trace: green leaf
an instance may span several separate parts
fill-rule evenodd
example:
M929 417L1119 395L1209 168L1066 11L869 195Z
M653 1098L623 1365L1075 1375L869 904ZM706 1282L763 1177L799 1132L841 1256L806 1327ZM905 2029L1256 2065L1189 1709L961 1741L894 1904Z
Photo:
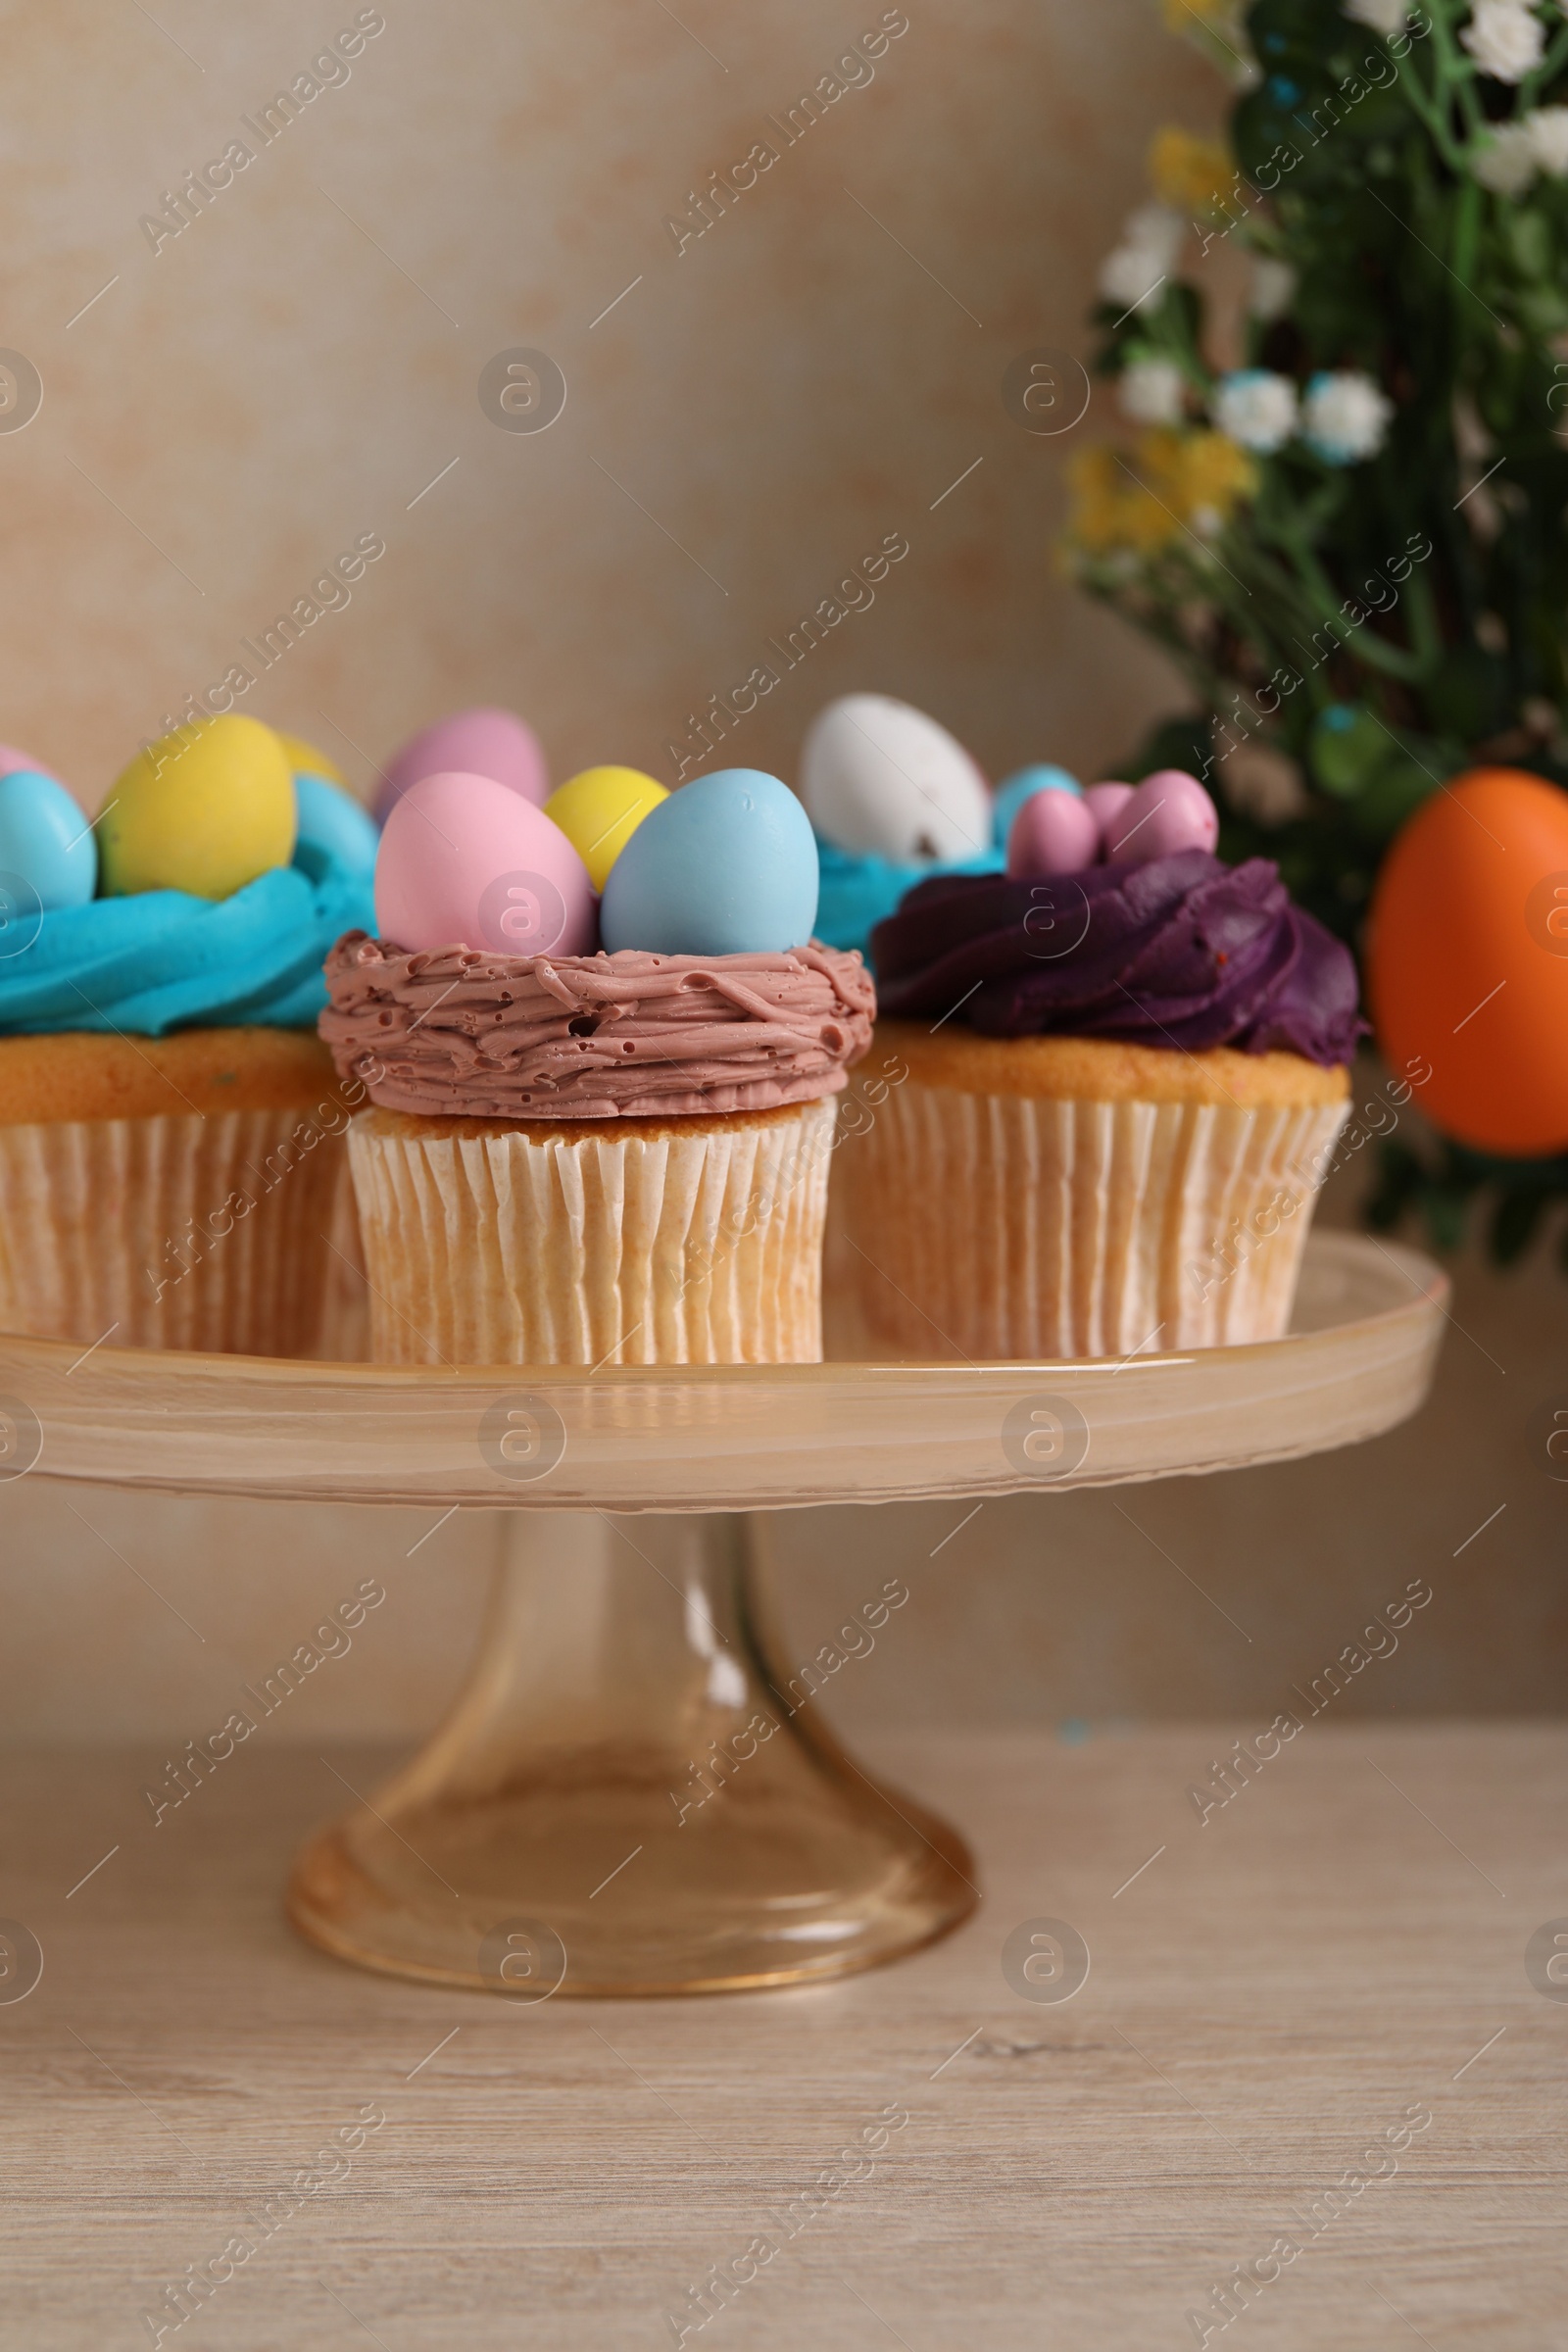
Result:
M1470 1195L1467 1187L1431 1180L1424 1188L1421 1200L1434 1247L1448 1252L1457 1251L1463 1244Z
M1314 723L1308 745L1308 762L1315 781L1325 791L1342 800L1355 800L1365 791L1379 771L1398 755L1398 747L1373 713L1364 705L1333 704L1321 712Z
M1416 762L1396 757L1375 776L1354 804L1353 816L1358 829L1371 841L1381 842L1389 840L1437 787L1433 775Z
M1518 272L1527 279L1545 280L1551 275L1554 262L1553 239L1550 226L1541 212L1521 202L1509 208L1505 216L1503 234L1509 257Z
M1367 1221L1377 1230L1392 1231L1398 1223L1425 1181L1423 1164L1408 1147L1396 1142L1386 1142L1379 1147L1377 1184L1366 1204Z

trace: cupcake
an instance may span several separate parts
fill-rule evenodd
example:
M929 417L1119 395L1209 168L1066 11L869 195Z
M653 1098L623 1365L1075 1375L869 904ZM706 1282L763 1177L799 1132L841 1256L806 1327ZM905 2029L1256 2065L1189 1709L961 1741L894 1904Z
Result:
M77 1343L294 1355L329 1350L355 1242L344 1138L352 1110L314 1026L326 996L320 966L333 938L368 912L375 831L318 754L296 775L278 739L258 720L223 716L147 747L122 775L93 828L56 779L25 763L0 778L0 1329Z
M461 773L424 778L405 791L389 815L375 877L379 938L351 932L328 956L322 1033L344 1081L363 1083L371 1102L350 1129L350 1155L368 1264L374 1356L397 1363L662 1364L813 1361L821 1356L821 1245L837 1095L870 1040L875 997L861 958L812 940L818 872L809 825L796 798L774 778L739 769L698 778L671 797L630 769L602 768L562 788L545 810L489 779Z
M1139 787L1098 786L1080 798L1050 790L1029 798L1012 822L1005 876L925 880L872 935L882 1013L876 1044L908 1072L841 1164L863 1314L873 1330L907 1353L977 1359L1109 1356L1278 1338L1288 1327L1310 1210L1348 1110L1348 1066L1360 1032L1353 962L1345 948L1292 903L1273 864L1257 858L1231 868L1213 857L1218 818L1197 780L1166 770Z

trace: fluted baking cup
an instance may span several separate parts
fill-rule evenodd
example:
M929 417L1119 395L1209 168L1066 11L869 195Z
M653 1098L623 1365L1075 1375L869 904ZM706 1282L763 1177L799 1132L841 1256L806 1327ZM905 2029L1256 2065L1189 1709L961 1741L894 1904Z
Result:
M1344 1102L1233 1106L1202 1102L1069 1100L977 1094L910 1082L892 1091L870 1128L840 1155L864 1316L870 1327L909 1355L992 1359L1108 1356L1274 1339L1287 1331L1310 1211L1347 1112Z
M352 1206L344 1133L324 1130L297 1107L0 1125L0 1329L92 1345L294 1356L345 1353L339 1320L352 1307L331 1243L350 1254Z
M376 1109L352 1124L349 1145L370 1291L372 1355L389 1363L670 1364L818 1361L821 1357L821 1249L835 1104L830 1098L756 1115L667 1122L622 1120L574 1131L438 1121Z

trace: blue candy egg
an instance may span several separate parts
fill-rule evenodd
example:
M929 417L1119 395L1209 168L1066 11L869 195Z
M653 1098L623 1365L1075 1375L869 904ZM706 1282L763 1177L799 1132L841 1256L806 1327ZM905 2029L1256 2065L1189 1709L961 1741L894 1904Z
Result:
M0 873L17 876L35 893L44 912L85 906L95 895L98 865L97 839L86 817L71 794L54 779L38 771L16 770L0 778Z
M1082 786L1067 770L1051 763L1032 763L1016 771L998 788L993 805L994 839L996 846L1004 852L1013 820L1022 805L1038 791L1050 789L1081 794Z
M373 874L381 835L372 818L356 799L319 776L298 771L293 776L299 816L296 849L315 847L356 873Z
M800 801L781 781L760 771L737 767L695 779L655 807L631 835L609 874L601 905L601 933L604 949L707 956L788 951L808 942L815 922L819 888L818 857L810 823Z

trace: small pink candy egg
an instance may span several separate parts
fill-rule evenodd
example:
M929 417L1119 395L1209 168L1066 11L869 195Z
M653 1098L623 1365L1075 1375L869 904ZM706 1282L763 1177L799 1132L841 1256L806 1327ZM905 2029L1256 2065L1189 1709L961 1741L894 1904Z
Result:
M0 778L15 772L40 773L50 776L52 781L58 781L48 769L26 753L13 746L0 744Z
M1031 795L1018 809L1008 833L1006 853L1007 874L1015 880L1079 873L1096 859L1100 837L1094 816L1081 796L1057 790L1041 790Z
M412 785L433 774L457 772L486 775L540 808L550 792L544 753L533 730L512 711L497 708L477 708L454 714L421 731L404 745L388 764L375 806L375 818L383 824L393 806Z
M597 906L586 866L563 831L531 802L488 776L454 772L425 777L408 788L388 815L377 858L374 884L376 920L382 938L408 952L431 951L456 945L506 956L592 954L597 947Z
M1099 839L1099 855L1104 857L1105 836L1133 793L1134 788L1122 781L1096 783L1086 789L1083 796L1084 804L1094 818Z
M1153 772L1137 787L1104 831L1104 852L1107 861L1142 863L1189 850L1214 851L1218 836L1218 815L1212 801L1200 783L1186 771L1167 769Z

